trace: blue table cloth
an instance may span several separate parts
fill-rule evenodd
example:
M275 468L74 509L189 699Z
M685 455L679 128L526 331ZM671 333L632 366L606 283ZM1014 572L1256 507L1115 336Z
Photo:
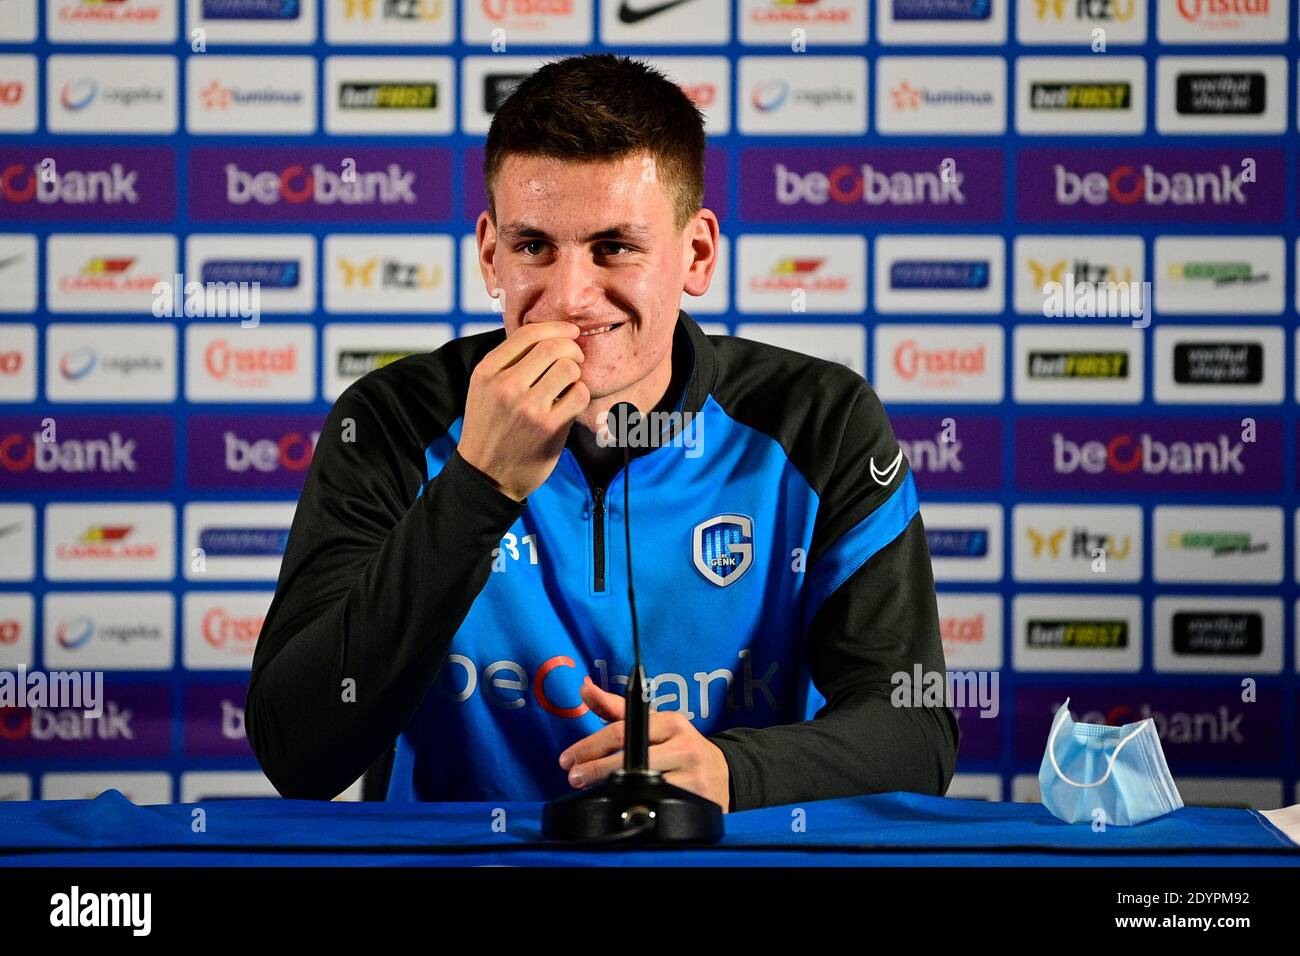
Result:
M766 808L727 815L725 840L715 846L686 848L576 847L543 840L540 803L365 803L269 799L213 800L197 804L134 805L115 789L92 800L35 801L0 804L0 866L427 865L848 866L1300 866L1300 846L1257 810L1188 807L1136 827L1108 827L1104 832L1060 822L1040 805L943 798L900 792Z

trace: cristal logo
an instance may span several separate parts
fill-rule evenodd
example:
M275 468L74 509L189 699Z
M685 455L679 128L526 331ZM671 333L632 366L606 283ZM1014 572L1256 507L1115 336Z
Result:
M1053 469L1058 474L1072 474L1080 470L1090 474L1099 474L1109 471L1120 475L1136 473L1151 474L1245 474L1245 467L1239 459L1245 448L1241 441L1232 442L1227 434L1219 434L1217 442L1161 442L1144 433L1136 437L1126 432L1104 441L1074 442L1058 432L1053 434Z
M63 353L65 354L60 358L59 368L61 376L67 380L74 381L85 377L94 369L97 359L97 354L93 348L86 346Z
M319 163L310 165L293 164L279 171L246 172L233 162L224 166L226 177L226 201L233 205L245 206L251 203L274 205L284 202L295 205L312 204L322 206L345 205L374 205L415 204L418 200L413 188L415 172L403 170L399 163L389 163L386 171L334 171Z
M247 649L250 653L260 634L264 620L264 615L236 615L222 607L214 607L206 612L202 619L201 632L205 641L213 648L235 650Z
M12 645L16 644L21 633L21 626L17 620L13 619L0 619L0 645Z
M305 470L310 464L320 431L314 431L306 435L296 431L287 433L276 440L268 439L251 440L242 439L234 431L226 431L223 435L226 470L235 473L246 473L251 470L264 473L271 473L281 468L296 472Z
M958 376L980 375L986 371L984 344L968 349L946 348L927 349L914 340L910 339L899 343L894 350L894 368L901 378L911 381L922 375L954 378Z
M13 473L25 472L33 468L40 473L115 473L136 471L134 456L137 444L136 439L124 439L118 431L113 431L104 439L67 439L59 441L42 441L39 431L28 436L16 432L0 437L0 468Z
M482 12L490 19L500 21L510 16L563 16L573 13L573 0L480 0Z
M290 375L296 373L298 366L296 346L289 345L279 348L236 348L224 339L218 339L209 344L204 353L204 366L209 375L216 380L223 381L236 376L253 376Z
M56 639L59 645L66 649L76 649L87 643L93 636L95 632L94 622L86 616L79 616L70 620L60 620L56 630Z
M1238 16L1265 17L1269 15L1269 0L1177 0L1177 9L1182 18L1190 22L1199 22L1203 16L1212 17Z
M968 617L952 616L940 619L941 640L946 644L983 644L985 637L985 618L981 612Z
M1073 206L1081 202L1097 206L1112 202L1122 205L1140 204L1155 206L1245 205L1247 201L1243 190L1245 169L1235 172L1226 164L1221 165L1218 172L1205 171L1164 173L1147 164L1140 166L1120 165L1108 173L1096 172L1076 173L1057 163L1054 167L1055 183L1055 199L1058 205Z

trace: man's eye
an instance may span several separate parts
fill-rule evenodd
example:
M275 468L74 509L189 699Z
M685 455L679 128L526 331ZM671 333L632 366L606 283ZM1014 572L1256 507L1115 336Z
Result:
M611 241L607 241L601 244L601 247L608 253L612 250L617 250L619 249L631 251L629 246L622 243Z
M527 256L540 256L544 247L540 239L534 239L529 242L522 243L515 248L520 252Z

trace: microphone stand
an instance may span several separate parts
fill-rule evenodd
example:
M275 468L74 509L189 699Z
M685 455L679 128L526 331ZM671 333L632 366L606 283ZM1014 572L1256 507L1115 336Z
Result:
M630 451L626 435L640 413L631 403L617 403L621 424L620 441L624 449L624 511L628 590L635 660L626 688L624 765L601 784L550 801L544 807L542 833L547 839L650 844L679 843L713 843L723 838L722 808L715 802L667 782L662 772L648 768L650 686L642 664L631 565L629 493Z

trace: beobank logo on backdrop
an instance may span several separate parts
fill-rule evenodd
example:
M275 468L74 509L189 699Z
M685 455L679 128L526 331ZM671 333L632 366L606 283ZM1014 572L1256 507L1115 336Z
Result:
M1282 426L1278 419L1250 419L1248 425L1235 418L1098 418L1068 419L1030 416L1016 422L1016 485L1024 490L1110 490L1174 492L1195 491L1266 493L1282 490Z
M993 222L1002 220L1004 208L1002 150L986 148L947 149L873 148L759 148L741 151L741 216L760 222Z
M161 148L122 147L110 149L42 147L0 149L0 220L25 221L104 221L106 215L114 222L160 222L174 219L176 195L175 152Z
M43 707L0 707L0 760L40 757L57 758L92 758L163 757L170 754L173 722L170 687L156 684L130 684L103 687L102 715L88 718L81 708Z
M55 420L34 416L0 417L0 486L17 490L155 490L171 488L173 468L174 420L166 416L59 416Z
M213 490L227 488L254 489L300 489L310 465L322 422L318 416L224 416L198 415L190 418L187 425L188 485L194 489Z
M190 215L195 221L218 222L350 221L374 222L379 215L386 222L425 222L447 220L451 211L451 153L445 148L408 149L282 147L278 148L198 148L191 150L189 162Z
M1019 155L1017 177L1017 205L1020 218L1033 222L1110 222L1281 223L1284 194L1284 160L1281 150L1250 147L1238 149L1024 149Z
M1070 686L1039 686L1019 688L1014 699L1015 756L1019 759L1041 760L1044 742L1060 706L1069 698L1071 717L1080 722L1117 726L1151 718L1172 766L1176 760L1215 762L1236 765L1246 761L1276 761L1282 758L1282 740L1276 729L1283 725L1280 695L1264 695L1244 704L1239 691L1180 687L1170 688L1143 686L1117 688L1074 684Z

